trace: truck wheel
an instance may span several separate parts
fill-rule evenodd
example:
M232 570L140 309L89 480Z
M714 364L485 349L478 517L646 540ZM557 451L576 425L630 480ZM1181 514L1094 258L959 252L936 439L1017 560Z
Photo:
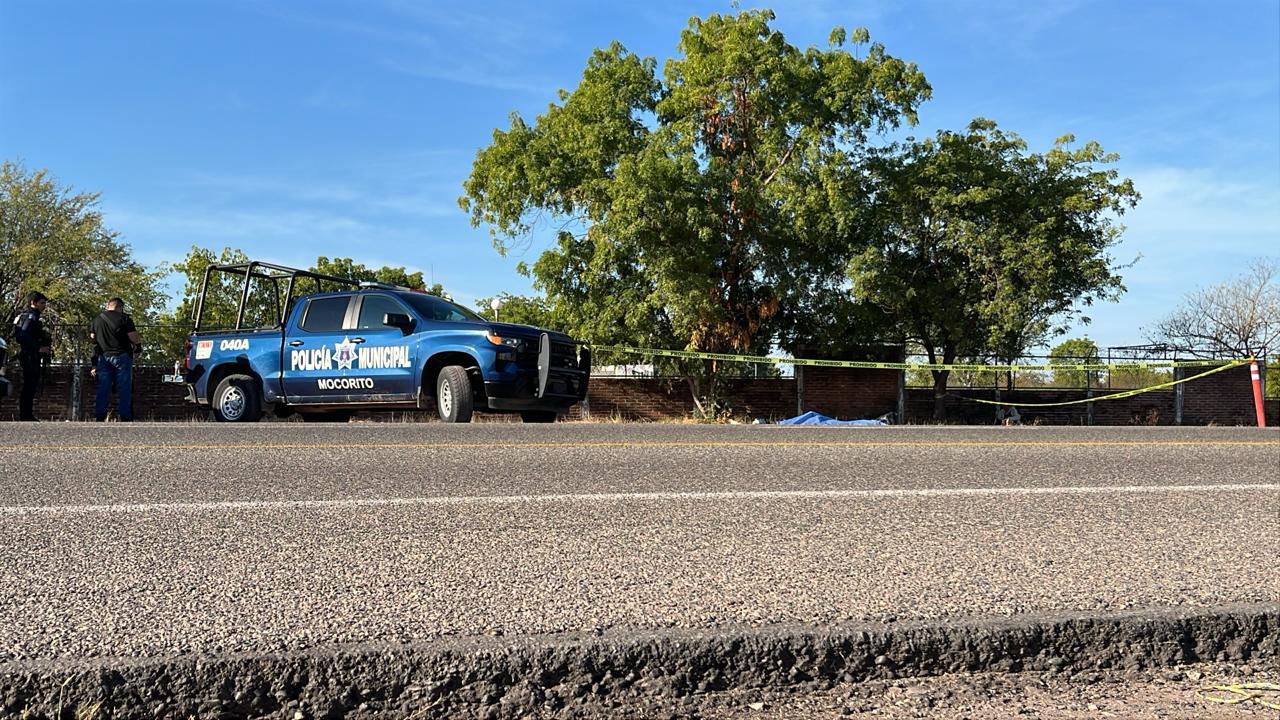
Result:
M214 392L211 404L215 419L221 422L254 422L260 419L262 413L261 402L257 382L252 376L235 374L226 377L219 382Z
M445 366L438 375L436 389L437 410L441 421L451 423L470 423L473 412L473 392L467 372L462 366Z
M521 411L521 418L524 423L552 423L556 421L558 413L554 411L535 410Z

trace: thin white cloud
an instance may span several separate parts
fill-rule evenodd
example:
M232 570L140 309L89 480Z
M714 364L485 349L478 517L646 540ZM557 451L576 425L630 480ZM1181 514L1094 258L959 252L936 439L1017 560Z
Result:
M368 236L375 227L357 218L333 213L297 211L223 211L204 208L186 210L142 211L118 208L106 213L109 224L131 238L140 236L174 238L184 248L191 244L241 247L247 240L292 243Z
M374 49L368 58L371 63L404 75L505 91L538 94L554 93L556 85L548 79L528 75L527 70L538 65L535 58L564 43L563 19L542 10L537 4L491 11L483 6L461 5L443 10L439 5L388 1L374 4L371 12L362 12L358 18L320 12L309 6L287 5L265 6L261 11L279 20L367 40ZM354 99L320 87L305 99L310 103L355 103Z
M243 174L218 174L203 172L196 172L173 179L172 186L197 190L202 194L215 200L229 197L237 199L250 196L260 199L309 202L342 203L358 202L364 195L349 184L312 179L303 180L288 178Z
M1128 173L1143 196L1138 207L1122 218L1127 230L1112 254L1121 262L1128 262L1138 255L1143 256L1133 267L1120 271L1128 290L1118 303L1105 303L1084 310L1094 324L1076 327L1068 336L1074 337L1088 333L1104 347L1146 343L1144 331L1175 308L1194 289L1222 282L1242 273L1251 259L1273 254L1280 243L1280 184L1275 177L1241 177L1210 169L1163 166L1141 168Z
M1280 184L1274 172L1262 177L1240 177L1213 170L1170 167L1157 167L1128 172L1143 197L1137 208L1124 218L1132 234L1166 243L1172 240L1177 246L1198 252L1204 250L1206 244L1219 250L1228 249L1246 251L1252 246L1275 242L1280 236Z
M420 179L383 176L374 181L348 183L292 177L277 177L254 175L219 175L207 173L197 173L176 180L172 185L197 191L206 200L202 205L214 203L242 204L248 197L259 203L294 206L316 204L345 206L347 213L357 216L376 216L381 211L426 218L459 216L461 212L455 202L461 186L461 178L425 181ZM436 173L429 169L417 171L423 175L434 178ZM414 188L414 192L405 192L404 188Z
M385 67L396 72L420 78L450 82L475 87L540 95L553 96L557 88L553 83L540 79L534 79L522 76L509 67L499 67L493 64L457 62L438 58L428 58L421 60L402 60L391 57L385 57L379 62Z
M1091 4L1091 0L1060 0L1056 2L1025 2L1018 0L1002 3L984 1L940 3L924 6L939 20L943 19L977 38L982 38L1003 44L1015 43L1023 47L1033 47L1037 42L1034 37L1055 28L1082 7Z
M332 110L343 111L359 109L367 105L366 99L361 91L348 86L344 87L335 79L329 79L303 97L301 101L304 106L320 110Z

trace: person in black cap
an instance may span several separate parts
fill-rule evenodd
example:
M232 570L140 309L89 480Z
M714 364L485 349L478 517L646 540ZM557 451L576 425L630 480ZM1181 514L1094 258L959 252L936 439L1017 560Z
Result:
M100 422L106 419L111 389L114 384L117 392L117 411L120 421L127 422L133 420L132 395L133 354L143 341L131 317L124 313L124 301L117 297L108 301L105 311L99 314L91 324L91 337L95 344L95 375L98 383L95 406L95 418Z
M15 318L15 338L19 344L19 356L23 382L19 403L19 420L24 421L35 421L34 408L34 401L42 385L43 367L47 364L52 352L52 338L44 327L41 316L48 303L48 298L40 291L32 291L27 297L27 309Z

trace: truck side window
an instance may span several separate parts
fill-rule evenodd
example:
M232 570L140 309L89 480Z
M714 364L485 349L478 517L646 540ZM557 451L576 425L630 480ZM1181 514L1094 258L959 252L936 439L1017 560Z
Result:
M419 293L405 293L398 296L415 307L426 319L440 321L467 322L485 322L484 318L462 306L451 303L432 295Z
M313 299L309 303L300 327L304 330L310 332L332 332L342 330L345 317L350 299L350 297L332 297Z
M386 327L383 322L385 315L391 313L408 314L406 308L396 301L386 295L366 295L363 299L357 325L358 329L385 329Z

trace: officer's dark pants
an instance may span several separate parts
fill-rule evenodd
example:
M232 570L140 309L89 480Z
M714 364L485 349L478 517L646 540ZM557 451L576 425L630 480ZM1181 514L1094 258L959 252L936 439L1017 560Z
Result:
M34 409L34 401L41 388L43 369L40 356L36 354L21 353L19 357L23 381L19 402L19 420L35 420Z
M132 421L132 356L125 354L100 356L96 364L98 385L96 394L95 411L96 419L100 421L106 419L111 389L114 383L118 393L117 411L122 421Z

